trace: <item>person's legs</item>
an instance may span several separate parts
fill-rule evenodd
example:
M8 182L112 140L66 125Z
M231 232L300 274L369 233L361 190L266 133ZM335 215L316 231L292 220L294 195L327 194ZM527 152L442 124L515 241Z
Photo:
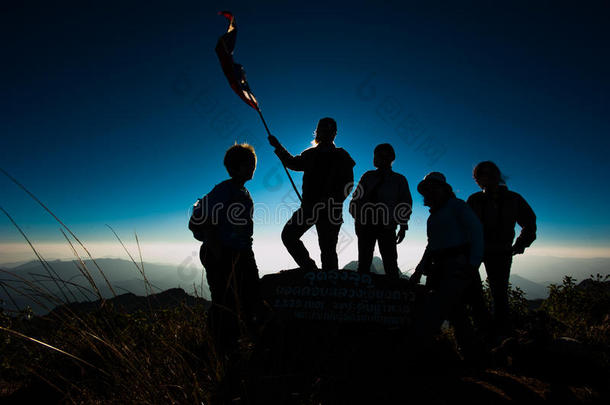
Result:
M513 257L509 254L496 254L486 256L484 262L485 266L491 293L493 299L494 319L496 334L501 335L508 335L510 332L509 313L508 290L509 276Z
M396 228L378 227L377 230L378 243L386 275L387 275L393 278L399 278L400 274L397 263Z
M373 257L376 240L372 226L355 223L355 230L358 240L358 272L363 273L370 273L370 269Z
M239 259L236 268L236 274L238 297L241 314L246 326L250 327L260 308L259 283L259 279L258 270L253 252L251 249L240 251Z
M206 272L206 277L211 294L212 304L208 313L208 327L215 343L216 350L221 353L225 353L229 351L236 345L239 334L239 327L237 315L237 309L234 290L230 279L232 264L231 255L229 251L216 249L212 252L203 245L200 251L200 257Z
M478 364L484 357L484 343L490 337L489 332L491 325L491 320L484 300L482 287L479 273L476 271L471 274L470 283L465 286L460 302L455 305L450 322L454 327L456 340L463 356L466 360ZM471 320L469 315L473 315Z
M284 244L290 254L300 268L307 269L316 268L316 264L311 258L306 248L300 239L307 230L310 229L313 224L310 219L308 210L300 207L291 217L282 230L281 237Z
M436 267L431 274L427 276L426 285L429 291L418 314L416 315L414 328L416 329L416 333L422 337L433 335L439 332L440 328L444 320L451 320L457 306L461 304L465 292L471 281L463 269L457 266L452 262L448 262Z
M458 345L464 357L470 356L474 352L475 338L474 328L473 327L468 316L464 295L460 298L458 298L453 306L452 306L449 317L449 321L454 328L455 338Z
M322 216L316 223L316 228L318 235L318 240L321 253L321 257L322 269L326 271L334 270L338 270L338 258L336 248L341 224L329 221L329 219Z
M467 289L464 298L466 304L470 306L473 320L476 328L482 335L489 335L491 331L492 325L491 315L490 315L484 296L482 284L479 272L477 270L473 275L473 281Z

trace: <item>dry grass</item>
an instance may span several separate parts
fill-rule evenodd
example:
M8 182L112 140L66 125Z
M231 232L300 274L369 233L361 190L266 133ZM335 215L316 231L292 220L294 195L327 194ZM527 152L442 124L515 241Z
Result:
M218 355L207 327L207 314L203 305L192 307L184 305L173 309L155 310L149 305L147 309L130 315L104 298L91 272L98 271L114 298L116 294L110 281L85 246L69 228L33 194L2 169L2 172L29 195L61 225L61 230L75 257L75 264L86 281L85 285L61 279L50 264L40 255L35 246L6 210L0 208L18 230L29 245L46 272L35 279L28 279L5 270L0 286L17 309L10 315L0 309L0 352L3 359L0 365L0 380L5 394L12 392L19 398L19 387L24 388L40 380L57 393L62 402L75 403L117 402L126 403L218 403L227 373L228 360ZM43 317L33 317L29 309L20 309L12 298L17 295L28 297L32 302L51 312ZM139 264L129 252L116 232L110 228L129 256L145 285L146 291L152 294L153 288L146 276L138 238ZM86 313L78 313L68 304L84 300L97 299L99 304L96 310ZM85 257L80 256L75 246L79 246L85 253ZM62 311L50 311L60 305ZM87 263L92 263L94 268L90 269Z

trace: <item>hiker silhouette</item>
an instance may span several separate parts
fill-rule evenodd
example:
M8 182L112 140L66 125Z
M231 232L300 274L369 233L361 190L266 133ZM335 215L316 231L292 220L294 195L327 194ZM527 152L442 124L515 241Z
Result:
M480 163L474 168L473 175L476 182L482 190L473 194L468 198L467 202L480 219L484 230L484 243L485 247L483 259L493 301L494 313L494 328L498 336L507 336L510 332L508 294L508 285L513 255L520 254L536 240L536 217L532 209L522 196L512 191L508 190L500 170L496 164L490 161L485 161ZM516 223L522 227L521 232L513 244Z
M321 118L318 123L315 133L314 146L305 150L299 155L293 156L284 148L275 136L271 135L267 139L286 168L303 172L302 199L301 205L284 226L281 236L286 248L301 269L318 269L315 262L300 239L306 231L315 225L317 230L319 246L321 251L321 266L323 270L338 270L338 261L336 249L342 218L342 206L353 185L353 169L355 162L343 148L336 147L334 142L337 132L337 125L333 118Z
M350 214L355 218L355 231L358 238L358 272L365 273L370 273L375 244L378 243L386 275L397 279L400 274L397 262L397 251L396 246L404 239L411 213L412 199L407 180L404 176L392 170L392 163L395 159L395 153L393 147L389 144L385 143L376 146L374 150L374 166L378 169L365 172L356 187L349 205ZM399 225L398 234L395 232Z
M208 319L210 328L218 351L226 351L234 349L240 336L247 332L253 325L259 303L259 280L258 271L252 247L253 223L253 201L244 183L253 178L256 165L256 155L252 146L245 144L235 144L227 150L224 159L224 164L231 178L218 184L206 195L195 203L189 223L189 227L196 239L203 242L200 251L200 259L206 271L206 277L210 289L212 301Z
M417 185L418 192L424 196L424 205L430 207L430 215L427 221L427 230L428 242L422 258L410 280L414 283L419 283L421 276L426 274L426 286L428 290L423 307L415 317L414 331L420 337L426 337L438 332L444 320L449 320L455 328L457 341L464 354L476 351L474 330L467 317L467 305L471 305L473 309L481 310L483 299L481 282L478 270L483 256L483 230L480 222L470 207L462 200L457 198L441 172L431 172ZM477 314L474 319L480 319L483 315Z

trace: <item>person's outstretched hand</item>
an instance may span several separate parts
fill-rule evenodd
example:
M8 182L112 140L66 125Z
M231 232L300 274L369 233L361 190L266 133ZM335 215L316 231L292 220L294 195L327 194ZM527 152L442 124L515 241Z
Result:
M399 244L404 240L406 231L408 228L408 226L406 225L400 225L400 227L396 237L396 244Z
M268 138L268 140L271 146L275 148L277 148L281 146L281 145L279 141L275 136L271 135L269 135Z

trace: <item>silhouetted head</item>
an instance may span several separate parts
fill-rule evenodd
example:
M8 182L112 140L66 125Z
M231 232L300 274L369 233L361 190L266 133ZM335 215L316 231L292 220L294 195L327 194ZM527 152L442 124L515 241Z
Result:
M336 121L332 118L327 117L319 120L315 133L314 144L319 144L332 143L336 137L337 131L337 126Z
M451 186L447 183L444 175L439 172L431 172L425 176L423 180L418 184L417 189L420 194L424 197L424 205L434 209L438 208L444 204L449 198L455 196Z
M241 144L235 144L229 148L225 154L224 160L224 164L231 178L239 182L245 182L252 179L256 166L257 159L254 148L248 144L245 143Z
M393 148L389 143L384 143L376 146L374 150L374 166L378 168L391 168L392 163L395 159L395 153Z
M496 188L500 183L503 183L502 174L500 170L494 162L488 161L483 161L476 165L473 171L473 176L476 182L482 190L492 189Z

